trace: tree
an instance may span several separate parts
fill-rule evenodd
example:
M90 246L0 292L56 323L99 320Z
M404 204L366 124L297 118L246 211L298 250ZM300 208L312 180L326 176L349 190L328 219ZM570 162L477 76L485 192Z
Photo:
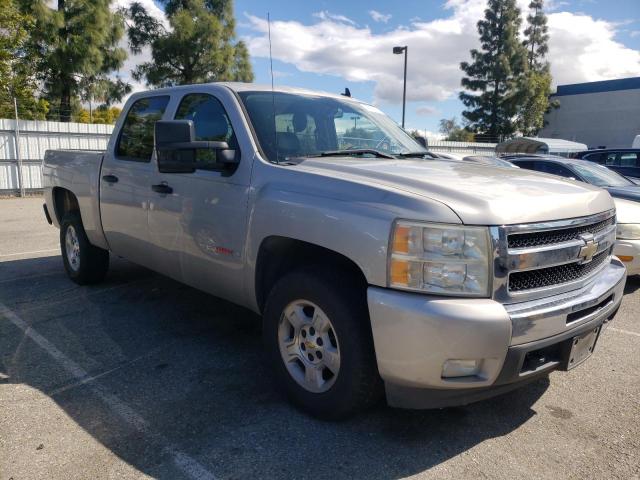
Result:
M525 136L535 136L544 127L544 114L557 103L553 102L550 106L549 98L552 78L548 71L537 72L530 70L522 81L521 92L522 102L519 106L519 110L517 120L518 130Z
M527 17L527 21L528 25L524 32L525 38L523 44L527 50L527 54L529 70L541 71L549 68L549 65L544 59L548 50L548 36L547 18L544 12L544 0L532 0L528 6L532 10Z
M485 12L484 19L479 21L477 25L480 36L481 50L471 49L472 63L462 62L460 67L467 75L461 82L466 91L460 93L460 99L467 108L463 113L472 130L495 140L502 136L512 135L517 127L515 120L521 98L520 89L522 78L526 71L526 51L518 38L518 31L521 24L520 11L516 5L516 0L488 0L488 6Z
M14 107L14 99L16 100L20 117L24 119L44 119L48 109L47 101L36 99L37 84L36 73L36 67L28 48L29 39L34 27L34 19L29 15L21 13L14 0L0 0L0 118L13 118L15 114Z
M153 60L139 65L132 74L138 80L145 80L147 84L160 87L167 86L218 81L253 81L253 75L246 46L242 41L235 42L235 22L233 15L231 0L164 0L165 14L168 20L169 28L149 15L143 6L135 1L127 11L127 16L130 21L128 32L129 44L132 51L139 54L145 46L150 46Z
M73 122L83 123L104 124L114 124L122 110L117 107L109 107L102 105L92 112L87 109L83 108L73 113Z
M445 140L449 141L472 142L475 140L474 133L465 128L461 127L458 123L456 118L454 117L448 119L441 119L439 123L439 132L445 136Z
M549 98L551 91L552 78L550 72L550 66L545 57L548 50L547 42L549 38L547 24L547 19L544 13L544 0L532 0L528 7L532 10L527 17L528 26L524 31L525 38L522 45L527 49L527 72L520 85L521 97L517 121L518 128L524 136L535 136L544 125L544 115L551 108L556 108L560 104L556 101L550 103Z
M56 105L54 112L61 121L70 121L75 100L86 86L94 82L99 82L111 85L115 100L120 100L127 91L124 82L110 79L109 75L121 67L127 55L125 50L117 46L124 33L124 20L120 14L112 12L110 8L112 0L57 0L57 9L50 8L46 0L20 0L23 12L33 15L35 19L35 27L30 44L38 59L38 70L46 98Z

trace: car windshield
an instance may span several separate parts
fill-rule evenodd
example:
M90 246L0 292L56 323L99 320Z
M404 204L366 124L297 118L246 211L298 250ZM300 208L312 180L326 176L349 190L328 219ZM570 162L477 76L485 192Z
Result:
M596 164L576 163L571 166L589 183L599 187L619 187L634 186L636 185L623 176L603 166Z
M261 147L268 160L276 163L289 161L293 159L320 155L324 152L334 154L344 151L347 156L351 150L354 155L370 157L376 156L381 158L412 153L428 155L427 150L418 143L392 120L378 109L372 106L347 99L343 100L333 97L258 91L238 92L247 111ZM377 151L385 155L376 155Z

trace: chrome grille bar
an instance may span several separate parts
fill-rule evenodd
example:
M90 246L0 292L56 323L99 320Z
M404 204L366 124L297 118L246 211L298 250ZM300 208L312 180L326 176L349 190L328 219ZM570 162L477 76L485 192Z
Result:
M513 303L556 294L579 288L588 283L609 261L616 233L615 210L610 210L593 216L550 222L492 227L490 231L494 248L494 298L504 303ZM518 273L518 282L512 282L513 290L509 288L509 278L512 273ZM536 285L536 288L523 288L523 285ZM598 261L592 265L585 266L594 259ZM519 240L527 240L514 242L517 233ZM519 275L529 271L531 275ZM549 238L555 242L548 243Z

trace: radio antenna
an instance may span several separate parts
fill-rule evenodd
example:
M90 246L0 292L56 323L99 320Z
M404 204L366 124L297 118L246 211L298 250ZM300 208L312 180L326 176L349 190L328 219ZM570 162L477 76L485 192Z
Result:
M273 127L274 129L274 144L276 156L276 163L279 163L278 143L276 127L276 112L275 105L274 82L273 66L272 53L271 30L270 25L270 13L267 11L268 29L269 50L271 82L272 104Z

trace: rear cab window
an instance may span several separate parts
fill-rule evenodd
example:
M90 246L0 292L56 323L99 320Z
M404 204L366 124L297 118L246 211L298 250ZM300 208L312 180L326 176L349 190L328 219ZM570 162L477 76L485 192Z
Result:
M170 96L156 96L154 97L147 97L136 100L130 108L122 125L115 153L118 159L141 162L150 162L154 147L154 130L155 122L161 119L169 102Z

